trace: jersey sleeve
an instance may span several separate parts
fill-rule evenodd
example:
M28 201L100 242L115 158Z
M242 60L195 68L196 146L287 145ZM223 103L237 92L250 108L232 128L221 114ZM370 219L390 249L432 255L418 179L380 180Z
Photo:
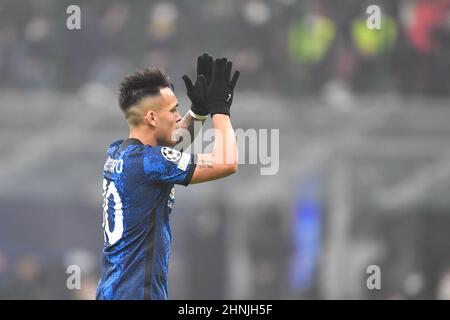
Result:
M157 147L144 148L143 167L147 180L151 183L158 182L179 184L187 186L190 182L196 166L195 155L193 154L183 153L169 147L163 147L157 146Z

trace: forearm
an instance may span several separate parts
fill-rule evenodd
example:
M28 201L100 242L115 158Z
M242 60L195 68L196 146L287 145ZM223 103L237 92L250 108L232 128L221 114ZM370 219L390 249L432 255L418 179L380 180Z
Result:
M191 145L197 135L198 135L200 131L199 129L204 125L205 120L200 120L193 118L191 114L187 112L180 122L179 128L175 132L177 139L184 149Z
M215 114L212 118L215 131L215 139L212 152L207 154L198 154L197 165L192 178L191 183L197 183L209 181L226 177L236 172L238 168L238 152L236 138L230 120L229 116L222 114Z
M211 154L214 162L218 164L223 164L232 166L237 168L238 158L238 150L236 138L230 119L229 115L219 114L215 114L212 118L213 125L215 130L215 140L213 150Z

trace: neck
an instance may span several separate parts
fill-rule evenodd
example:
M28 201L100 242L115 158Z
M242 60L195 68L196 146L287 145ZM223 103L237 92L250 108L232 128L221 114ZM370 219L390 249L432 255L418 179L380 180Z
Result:
M136 127L130 128L130 131L129 138L134 138L140 140L143 144L148 145L155 146L157 145L157 141L153 134L152 130L143 126L138 126L140 127Z

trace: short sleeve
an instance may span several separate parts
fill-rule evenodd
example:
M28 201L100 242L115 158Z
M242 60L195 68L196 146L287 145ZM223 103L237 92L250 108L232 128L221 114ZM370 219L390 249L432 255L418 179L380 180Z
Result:
M181 152L169 147L162 147L159 146L155 147L149 147L144 149L143 165L144 171L148 181L151 183L158 182L178 184L187 186L190 182L196 166L195 155Z

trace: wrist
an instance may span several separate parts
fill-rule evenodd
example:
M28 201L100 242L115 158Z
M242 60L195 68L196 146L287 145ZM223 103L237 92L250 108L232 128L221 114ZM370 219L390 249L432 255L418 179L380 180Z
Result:
M212 117L210 118L215 119L219 119L230 118L230 115L221 113L216 113L210 116Z
M192 112L192 107L189 111L189 113L193 119L204 121L207 117L207 115L202 115L198 114L193 111Z
M209 106L210 113L211 117L216 114L220 114L230 116L230 106L225 105L221 104L216 104L218 105L213 105Z

